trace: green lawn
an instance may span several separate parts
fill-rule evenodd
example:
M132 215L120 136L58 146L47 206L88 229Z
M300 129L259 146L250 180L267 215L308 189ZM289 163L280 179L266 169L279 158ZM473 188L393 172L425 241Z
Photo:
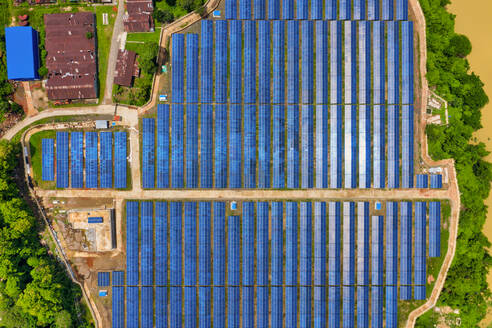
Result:
M29 141L30 146L31 164L33 173L33 177L35 182L38 187L45 189L55 189L55 181L42 181L42 151L41 153L42 146L41 146L43 138L55 138L56 132L53 130L48 130L46 131L41 131L32 135Z
M112 36L114 23L116 18L116 12L113 11L113 6L96 6L97 34L98 49L99 87L99 101L103 100L106 83L106 78L108 65L108 61L111 44L111 40ZM107 12L109 24L107 25L103 25L102 14Z
M160 36L161 28L156 28L156 32L136 33L128 33L127 38L127 43L128 41L147 42L153 42L158 43L159 41Z

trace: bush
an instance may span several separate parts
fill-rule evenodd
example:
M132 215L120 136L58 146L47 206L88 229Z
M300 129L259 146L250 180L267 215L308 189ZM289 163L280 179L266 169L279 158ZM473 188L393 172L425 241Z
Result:
M159 9L155 11L154 10L153 16L155 20L161 23L169 23L173 21L174 19L174 17L172 13L168 11Z
M47 68L44 66L43 66L38 69L38 73L40 76L42 78L47 76L49 72Z

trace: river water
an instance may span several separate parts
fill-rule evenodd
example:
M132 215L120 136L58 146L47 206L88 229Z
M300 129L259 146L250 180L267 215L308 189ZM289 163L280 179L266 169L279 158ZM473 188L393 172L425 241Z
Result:
M492 21L491 17L492 9L492 1L488 0L452 0L452 4L447 8L450 12L456 15L455 26L456 33L466 34L472 43L472 53L468 57L472 70L478 74L485 85L485 90L491 101L482 111L482 122L483 128L476 132L475 136L487 145L487 150L492 151L492 66L491 62L492 54ZM492 195L486 200L489 210L488 215L483 230L488 239L492 241ZM489 309L489 313L482 326L485 326L492 322L492 309ZM492 269L488 276L489 289L492 288ZM487 158L488 162L492 162L492 153Z

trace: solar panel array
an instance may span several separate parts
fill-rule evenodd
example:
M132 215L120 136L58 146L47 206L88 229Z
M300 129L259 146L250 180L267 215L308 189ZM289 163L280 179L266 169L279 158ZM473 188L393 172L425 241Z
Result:
M425 299L425 262L420 255L426 253L427 241L431 250L431 236L428 241L419 229L427 230L425 206L427 202L386 202L384 212L373 212L369 202L242 202L232 216L227 213L228 204L224 202L161 201L155 202L127 201L126 206L126 233L127 267L125 284L122 272L113 272L113 286L126 286L126 327L157 327L176 326L195 327L199 326L215 327L238 326L241 321L243 326L311 326L313 320L321 326L342 327L397 327L397 300ZM122 321L121 312L113 313L113 326ZM415 224L412 223L412 204L416 205ZM398 226L409 231L401 231L402 237L398 238ZM413 256L411 249L412 243L416 247ZM411 236L409 241L404 234Z
M54 162L56 158L56 188L127 188L127 132L115 132L113 141L113 132L85 132L85 145L84 141L84 132L56 132L56 146L53 139L42 139L42 181L51 181L55 180L54 167ZM85 158L85 173L84 170L84 156ZM53 151L56 147L56 156Z
M98 272L97 279L97 283L99 287L105 287L110 286L110 273L108 272Z
M171 42L172 92L170 105L159 105L157 119L143 119L143 186L147 188L414 188L414 161L413 22L408 21L407 1L368 1L343 1L338 4L325 1L287 1L231 1L226 7L226 20L202 20L200 33L174 34ZM157 123L157 172L153 170L155 147L152 138Z
M54 139L42 139L42 181L54 181Z

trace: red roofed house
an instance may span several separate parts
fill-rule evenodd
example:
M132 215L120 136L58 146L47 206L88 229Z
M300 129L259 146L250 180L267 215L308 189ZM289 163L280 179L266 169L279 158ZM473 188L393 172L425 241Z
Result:
M46 33L45 44L45 48L47 52L46 61L46 66L48 70L48 80L46 86L47 93L50 100L70 100L93 99L98 97L97 61L96 44L96 23L94 13L86 12L81 12L77 13L71 13L49 14L44 15L44 20Z
M119 50L117 59L115 72L114 83L122 86L131 87L133 82L133 78L139 76L139 70L137 60L137 55L135 52L127 50Z
M154 31L154 24L152 16L154 10L152 0L126 0L126 7L127 13L124 15L123 20L125 31L130 32L147 32Z

